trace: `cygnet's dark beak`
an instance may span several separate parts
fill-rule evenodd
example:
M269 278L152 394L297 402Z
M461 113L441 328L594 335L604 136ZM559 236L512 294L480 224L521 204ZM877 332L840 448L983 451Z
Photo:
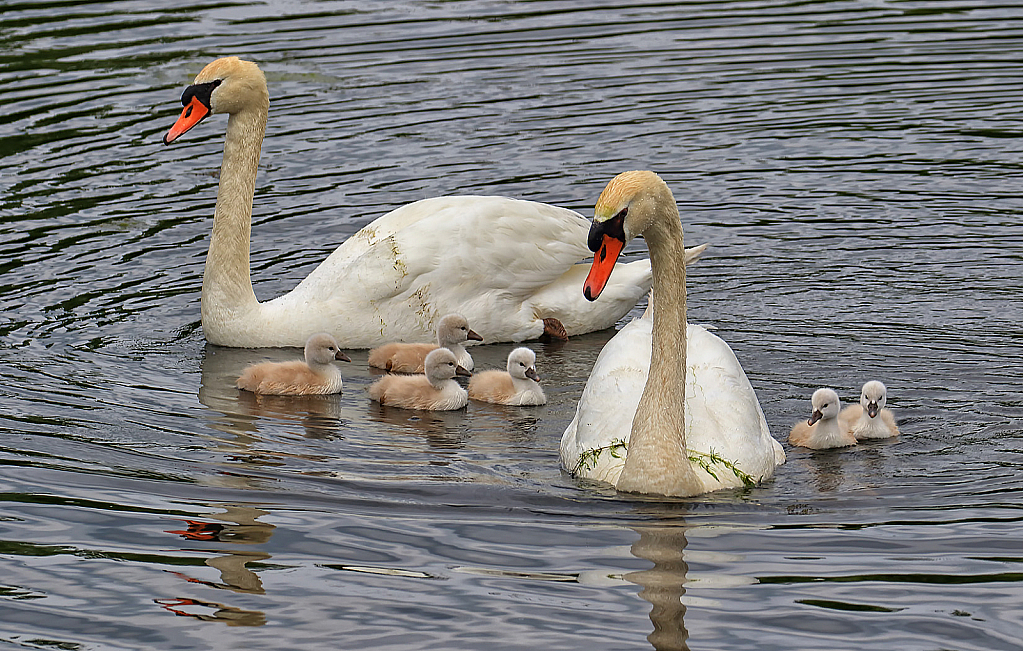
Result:
M870 402L867 406L867 410L869 418L875 418L879 410L879 406L877 402Z
M530 379L536 382L540 382L540 377L535 368L530 367L525 372L525 376Z
M817 422L822 419L823 415L820 410L814 410L810 419L806 422L811 426Z
M456 375L461 376L471 377L472 375L471 371L468 370L460 365L456 365L455 371Z
M467 336L467 340L483 341L483 337L474 331L469 329Z
M337 360L347 362L351 362L351 359L343 351L339 350L335 353L334 359Z

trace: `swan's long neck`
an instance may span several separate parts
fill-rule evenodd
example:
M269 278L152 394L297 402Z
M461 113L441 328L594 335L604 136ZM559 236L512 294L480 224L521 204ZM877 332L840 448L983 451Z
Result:
M648 379L633 422L625 465L616 487L624 491L680 496L696 495L705 492L687 456L684 425L686 346L686 296L683 236L680 220L674 200L660 202L659 209L664 215L643 233L650 252L653 281L653 291L657 304L653 311L652 350Z
M233 114L229 118L211 239L203 280L201 304L202 322L207 339L214 343L218 343L224 330L259 305L252 288L249 261L252 206L261 144L264 136L268 112L268 102Z

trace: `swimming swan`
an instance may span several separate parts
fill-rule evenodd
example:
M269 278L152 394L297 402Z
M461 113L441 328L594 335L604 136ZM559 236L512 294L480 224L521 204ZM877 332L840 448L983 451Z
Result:
M445 348L438 348L427 355L424 375L387 375L376 381L369 389L370 398L382 404L410 409L433 410L453 410L465 407L468 401L467 392L454 379L456 375L471 376L470 372L457 364L453 353Z
M859 404L846 407L840 415L845 425L858 441L869 439L880 439L898 436L899 432L893 413L885 408L886 402L886 386L878 380L866 382L862 388Z
M841 405L839 397L835 391L829 388L820 388L814 392L811 398L812 412L810 419L795 423L790 432L789 441L792 445L814 449L826 449L856 445L856 439L848 430L840 416Z
M182 94L183 112L163 139L168 145L212 113L229 113L212 233L203 279L201 306L203 331L209 343L239 347L301 346L313 332L327 331L346 348L368 348L392 341L430 341L442 314L462 312L488 342L517 341L537 338L544 333L570 335L612 327L650 288L651 279L648 259L619 265L606 302L588 303L576 289L586 273L586 265L576 263L590 255L585 244L587 221L574 211L540 203L493 196L450 196L420 200L383 215L344 242L289 293L264 303L257 300L251 284L249 256L252 208L259 156L269 109L269 96L264 75L255 63L228 56L209 63Z
M333 364L334 359L349 362L350 358L340 350L334 338L326 333L319 333L309 337L304 350L305 361L273 362L266 362L253 365L246 368L236 382L237 388L259 394L272 395L321 395L342 393L342 378L340 370Z
M644 317L633 321L608 342L596 360L573 419L561 439L561 465L575 476L606 481L622 491L668 495L691 496L722 488L747 485L771 476L776 466L786 459L780 444L772 438L753 388L726 342L699 326L687 326L683 237L678 209L667 185L653 172L625 172L611 181L599 197L588 246L597 252L583 294L594 300L601 294L616 258L626 243L641 232L646 239L652 262L655 304Z
M468 387L469 398L481 401L505 405L530 406L546 404L546 397L539 383L540 378L535 367L535 352L525 346L513 349L507 358L506 371L490 370L475 374L470 381Z
M450 349L455 355L457 364L470 371L474 369L473 359L463 345L469 340L482 341L482 337L469 328L467 320L459 314L448 314L440 320L437 327L437 344L397 343L393 342L371 350L368 357L368 366L379 368L398 373L423 373L425 369L425 359L428 353L440 347Z

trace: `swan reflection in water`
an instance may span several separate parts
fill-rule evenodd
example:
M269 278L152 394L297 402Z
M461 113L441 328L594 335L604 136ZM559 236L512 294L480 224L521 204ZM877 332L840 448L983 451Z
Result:
M631 527L640 537L630 546L633 556L651 561L654 565L650 569L627 573L623 578L641 587L638 596L651 603L650 619L654 630L646 637L657 651L688 651L688 633L684 621L686 608L681 599L685 595L688 566L683 555L687 544L685 523L681 519L658 524Z
M254 506L242 504L223 504L214 506L224 509L224 513L207 515L204 520L185 520L186 529L166 531L188 541L199 542L226 543L233 545L262 545L271 539L275 526L257 520L269 512ZM226 547L211 549L203 547L183 551L218 554L206 559L205 564L219 571L220 581L205 580L177 571L170 572L190 583L243 594L265 594L259 575L246 565L267 560L272 556L264 551ZM180 616L187 616L206 621L218 621L231 626L260 626L266 623L266 615L261 611L245 610L220 603L187 597L155 599L163 608Z

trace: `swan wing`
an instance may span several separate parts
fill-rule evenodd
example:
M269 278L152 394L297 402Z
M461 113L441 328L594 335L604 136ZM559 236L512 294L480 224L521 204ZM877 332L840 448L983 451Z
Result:
M725 341L702 326L689 324L688 328L686 413L687 445L691 452L718 455L733 464L755 482L773 476L775 467L785 461L784 449L771 435L767 422L755 392L735 354ZM716 487L740 485L736 473L714 471L722 485Z
M575 416L563 435L560 450L562 468L574 475L615 484L624 465L625 453L624 447L630 438L632 423L647 380L651 350L652 319L640 318L632 321L607 342L595 362L578 403Z
M342 331L346 346L368 346L388 340L432 339L436 321L445 314L459 311L486 342L515 341L538 337L543 331L542 318L558 318L572 335L612 326L650 288L649 262L645 260L622 265L620 280L611 290L609 301L586 302L580 289L586 270L576 263L590 254L585 245L589 222L575 211L535 202L499 197L462 196L427 199L399 208L373 222L343 244L288 295L280 298L280 310L307 309L310 304L329 304L319 311L338 315L344 322L346 332L334 325L327 331Z

